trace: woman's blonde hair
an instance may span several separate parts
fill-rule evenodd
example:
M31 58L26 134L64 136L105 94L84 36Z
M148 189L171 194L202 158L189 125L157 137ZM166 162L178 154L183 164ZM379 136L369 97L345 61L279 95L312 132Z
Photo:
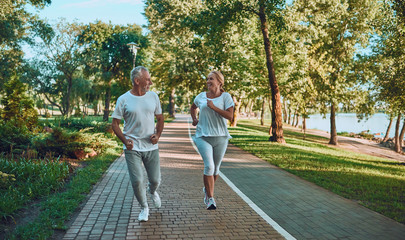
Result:
M216 78L221 84L220 90L221 92L225 92L223 88L224 84L224 78L223 74L219 71L211 71L209 75L211 74L215 75Z

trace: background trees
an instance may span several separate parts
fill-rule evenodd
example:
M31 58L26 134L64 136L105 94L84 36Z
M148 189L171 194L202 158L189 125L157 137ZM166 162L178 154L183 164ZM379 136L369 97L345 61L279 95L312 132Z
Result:
M365 47L370 37L374 30L371 25L378 10L378 6L377 2L371 0L357 1L302 1L298 0L293 3L298 17L294 23L301 27L308 35L304 40L308 47L309 65L309 74L317 91L317 101L321 103L319 111L326 113L328 107L330 114L330 144L337 144L337 137L335 116L340 104L349 105L354 105L350 103L362 90L358 85L358 79L349 77L353 68L355 54L361 46Z
M100 86L104 93L104 121L108 121L110 111L111 93L113 84L118 82L118 86L125 91L129 89L131 85L130 76L130 72L133 66L132 61L133 57L127 45L128 43L133 42L138 43L142 50L137 56L137 64L143 62L143 49L147 47L147 39L142 35L140 26L132 25L125 26L115 25L98 21L98 22L89 24L84 30L80 36L80 41L84 46L83 54L85 57L85 65L84 69L86 77L92 76L96 85Z
M48 34L50 30L50 27L36 16L28 12L26 9L28 5L40 9L51 3L51 0L31 0L27 1L9 0L3 0L0 5L0 65L0 94L3 87L3 85L15 74L20 72L24 54L22 50L22 44L30 44L35 36L44 36Z

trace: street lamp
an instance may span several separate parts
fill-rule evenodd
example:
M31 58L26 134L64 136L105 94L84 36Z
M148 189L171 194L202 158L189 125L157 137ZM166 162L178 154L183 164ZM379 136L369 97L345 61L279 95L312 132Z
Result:
M133 68L135 68L135 64L136 58L137 50L141 48L137 46L138 45L133 42L131 42L127 44L127 47L128 45L131 52L132 52L134 56L133 61Z

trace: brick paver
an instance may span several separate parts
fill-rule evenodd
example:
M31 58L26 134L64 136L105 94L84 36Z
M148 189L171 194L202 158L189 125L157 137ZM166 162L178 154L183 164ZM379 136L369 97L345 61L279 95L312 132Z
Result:
M222 178L218 179L215 193L218 209L214 211L205 210L203 201L202 184L203 163L201 159L192 146L188 136L187 118L181 117L166 125L159 143L160 147L162 182L158 191L162 199L162 208L154 209L151 202L149 221L140 223L137 219L140 209L129 183L125 160L121 156L113 163L101 181L96 185L92 195L66 234L63 239L284 239L281 235L260 216L227 185ZM293 236L298 239L405 239L405 226L292 175L257 158L235 147L230 144L221 171L242 192L268 215Z

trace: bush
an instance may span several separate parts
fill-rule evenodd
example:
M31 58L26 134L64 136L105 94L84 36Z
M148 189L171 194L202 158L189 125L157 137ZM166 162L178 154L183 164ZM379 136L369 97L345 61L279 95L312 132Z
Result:
M49 153L51 153L57 156L66 156L72 158L76 158L75 151L82 150L90 146L90 144L80 141L82 137L79 132L71 132L58 127L55 127L51 133L43 133L38 135L32 139L32 145L34 149L36 149L40 156L43 156Z
M89 128L83 129L80 131L71 131L57 127L50 133L45 133L39 134L32 139L32 147L38 152L40 156L45 156L50 153L57 156L66 156L70 158L78 158L77 153L80 152L89 153L95 151L98 153L102 153L107 148L113 148L117 147L117 143L109 138L105 137L103 133L87 133L91 130Z
M26 126L19 126L21 127L16 126L14 122L12 121L8 121L6 122L0 123L0 151L4 153L12 153L13 149L17 151L20 150L26 150L30 142L30 138L32 137L32 134Z

